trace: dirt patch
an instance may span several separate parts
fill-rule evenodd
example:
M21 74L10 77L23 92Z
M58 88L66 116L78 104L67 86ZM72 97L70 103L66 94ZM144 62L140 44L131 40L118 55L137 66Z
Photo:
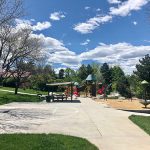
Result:
M147 106L147 108L144 108L144 104L143 106L140 102L140 100L131 100L133 101L129 100L125 99L127 100L121 100L117 99L119 100L113 99L109 100L109 99L106 101L99 99L95 100L99 103L106 104L111 107L118 109L129 110L150 110L150 105Z

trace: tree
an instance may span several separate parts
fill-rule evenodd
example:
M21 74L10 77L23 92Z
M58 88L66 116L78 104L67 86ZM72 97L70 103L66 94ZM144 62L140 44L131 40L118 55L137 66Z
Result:
M93 74L93 69L89 63L87 66L87 75L92 74Z
M11 28L6 28L6 30L4 32L7 33L5 37L0 37L1 44L0 48L1 52L1 56L2 68L5 72L3 74L3 78L8 78L12 76L16 79L16 89L15 94L17 94L17 88L19 87L19 83L21 82L20 78L25 75L23 75L26 71L24 65L26 63L33 61L38 60L39 57L41 52L41 45L39 39L34 37L35 36L31 36L31 30L29 29L23 28L15 31ZM9 31L11 32L8 33L8 32Z
M115 66L111 68L112 78L112 86L113 90L115 90L116 92L117 85L120 80L120 78L125 76L125 75L122 69L118 66Z
M120 94L125 97L127 98L131 98L132 97L130 87L130 85L126 77L125 76L121 76L117 82L116 90L120 93L118 94Z
M65 74L64 69L60 69L59 72L59 79L63 79L64 77L64 72Z
M2 27L10 25L12 26L15 20L16 19L20 17L24 14L23 5L23 1L21 0L0 0L0 27Z
M135 74L136 74L140 80L141 81L145 80L149 83L146 89L146 92L149 93L150 93L150 57L148 53L146 56L145 54L145 57L140 60L139 59L139 64L136 65L137 72L136 70L134 73ZM148 97L149 98L150 98L150 94L146 96Z
M19 59L23 58L27 60L32 59L34 56L34 59L38 58L40 56L41 48L39 39L31 36L31 30L26 28L20 29L15 32L11 29L9 27L10 31L9 33L6 37L0 36L0 43L1 43L0 47L0 51L2 64L2 69L6 72L4 73L8 73L14 66L13 66L16 60ZM8 33L8 30L7 31Z
M107 63L104 63L101 67L101 71L104 81L105 84L109 85L112 81L110 80L112 80L111 71Z
M142 98L143 92L141 82L138 76L134 74L133 74L129 76L128 75L128 79L130 86L131 91L133 95L139 98Z
M136 67L137 71L133 72L142 80L145 80L150 83L150 57L148 53L146 56L145 54L145 57L140 60L139 59L139 64L136 65Z
M45 66L41 65L37 65L39 66L36 66L34 71L33 72L32 76L30 78L30 83L32 84L32 88L37 90L41 90L43 91L48 90L46 89L51 87L47 87L46 84L47 83L55 82L54 81L56 78L54 68L53 70L52 66L48 65Z
M14 64L15 65L15 69L11 72L10 72L13 77L15 81L15 94L18 94L18 89L21 84L21 83L26 82L29 77L31 74L31 72L29 71L33 70L34 66L35 65L31 62L24 62L24 60L22 57L21 59L17 59Z
M97 81L99 82L103 80L102 73L101 74L101 69L99 68L101 68L100 64L93 63L92 65L93 73L95 76Z
M78 73L78 75L81 80L81 81L86 79L88 75L87 72L87 68L84 64L79 68Z

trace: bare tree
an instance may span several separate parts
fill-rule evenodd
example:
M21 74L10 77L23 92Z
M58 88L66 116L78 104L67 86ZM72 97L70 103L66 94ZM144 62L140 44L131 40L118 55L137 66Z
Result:
M24 29L21 29L16 32L13 31L15 30L10 29L11 32L9 32L8 36L6 32L6 39L5 36L3 40L3 38L0 38L1 45L0 48L1 59L3 63L2 64L2 69L6 71L6 72L10 70L10 68L12 68L15 61L20 58L27 58L29 59L35 57L33 58L37 58L37 57L40 52L40 43L38 38L32 37L31 30L26 28L22 28Z
M24 73L23 68L22 69L20 64L19 66L19 61L21 64L26 63L32 61L38 60L39 57L41 53L41 44L39 39L33 36L31 29L25 28L17 30L14 30L14 28L5 28L4 33L2 33L2 37L0 34L0 44L1 42L0 49L1 59L2 65L2 69L4 70L3 74L3 78L6 78L14 75L15 73L15 76L21 73ZM21 72L20 71L21 69ZM17 85L18 87L18 84Z
M12 24L11 25L14 23L15 19L19 18L20 17L24 14L23 7L23 1L21 0L0 0L0 26L4 26L10 24L8 25Z

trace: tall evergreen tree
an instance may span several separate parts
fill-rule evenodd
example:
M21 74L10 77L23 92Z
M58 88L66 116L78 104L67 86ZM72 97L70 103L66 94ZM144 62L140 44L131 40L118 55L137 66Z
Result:
M64 72L65 74L64 69L60 69L59 72L59 79L63 79L64 77Z
M89 63L87 66L87 75L92 74L93 74L93 69Z
M101 72L104 80L104 83L108 85L110 84L112 79L111 75L111 71L107 63L104 63L101 68Z
M133 72L142 80L145 80L150 83L150 57L148 53L146 56L145 54L145 57L138 61L140 62L140 63L136 65L136 67L137 71Z

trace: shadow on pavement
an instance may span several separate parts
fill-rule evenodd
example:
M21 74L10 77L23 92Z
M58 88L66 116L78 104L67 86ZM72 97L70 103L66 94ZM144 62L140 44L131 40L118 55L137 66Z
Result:
M71 100L73 101L69 100L63 100L65 101L60 100L56 100L51 103L81 103L81 101L79 100Z
M130 110L118 109L119 110L131 112L142 113L150 114L150 110Z

